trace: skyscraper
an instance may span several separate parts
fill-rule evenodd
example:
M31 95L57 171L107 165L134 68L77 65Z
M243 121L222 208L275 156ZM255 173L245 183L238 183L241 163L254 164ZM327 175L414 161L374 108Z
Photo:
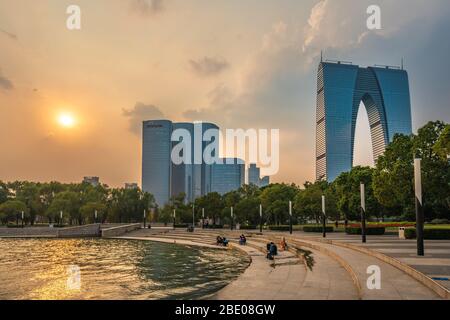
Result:
M259 185L260 179L260 168L255 164L250 164L248 170L248 184L253 184L257 186Z
M151 120L143 122L143 135L142 166L142 187L143 191L151 193L154 195L156 203L161 206L168 202L171 194L171 176L172 172L171 151L171 146L172 122L167 120Z
M271 177L267 176L261 178L260 175L260 168L255 164L250 164L248 170L248 184L252 184L258 186L258 187L262 187L266 186L270 184L270 178Z
M194 201L193 188L193 153L191 152L190 160L190 164L183 163L178 165L173 163L172 164L171 196L176 196L183 192L186 196L186 201ZM194 126L192 123L173 123L173 130L180 129L184 129L189 132L191 137L190 141L186 141L184 146L188 147L193 148ZM180 142L172 142L172 146L179 143Z
M318 69L317 88L316 133L316 179L332 181L342 172L350 171L353 164L354 141L357 116L361 100L368 113L374 160L384 153L386 146L392 141L395 134L400 133L410 135L412 131L410 96L407 71L393 67L374 67L362 68L358 66L340 62L336 63L321 62Z
M211 174L211 165L204 162L203 154L207 146L215 145L217 151L219 141L203 141L203 134L210 129L220 130L217 126L211 123L173 123L168 120L152 120L143 122L142 189L155 195L156 202L160 207L168 202L171 197L176 196L182 193L186 195L186 201L192 201L201 196L211 192L212 175ZM186 161L180 164L176 164L172 161L171 157L173 146L181 145L185 148L180 148L182 153L186 150L190 150L190 155L179 154L180 157L185 159ZM178 128L183 131L181 135L174 135L172 142L172 136ZM189 140L184 141L183 132L189 136Z
M222 158L224 159L219 159L218 163L212 165L212 181L211 192L217 192L222 195L228 192L239 189L243 185L245 181L245 164L243 160L235 158Z

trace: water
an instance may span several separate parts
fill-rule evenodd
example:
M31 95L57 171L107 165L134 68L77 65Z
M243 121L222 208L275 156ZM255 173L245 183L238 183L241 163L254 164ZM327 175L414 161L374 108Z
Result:
M0 239L0 299L196 299L215 292L240 275L250 262L250 258L236 250L218 250L146 241L122 240L88 239ZM73 284L78 284L75 269L79 267L79 288ZM76 268L70 269L73 264Z

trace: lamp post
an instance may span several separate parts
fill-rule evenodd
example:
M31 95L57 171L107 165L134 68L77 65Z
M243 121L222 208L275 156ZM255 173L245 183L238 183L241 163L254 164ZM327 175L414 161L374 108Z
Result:
M292 201L289 201L289 225L290 223L289 228L290 233L291 235L293 231L292 224Z
M262 205L261 203L259 207L260 219L260 233L262 233L263 225L263 216Z
M424 216L422 204L422 194L421 171L421 159L417 157L414 161L414 166L415 188L415 200L416 222L416 226L417 248L417 256L424 256Z
M231 211L231 227L230 225L231 230L233 230L233 226L234 218L233 209L232 205L230 209Z
M94 215L94 223L97 223L97 210L95 210Z
M193 221L192 225L193 229L195 228L195 205L193 202L192 207L192 216L193 220L192 223Z
M173 229L175 229L176 221L176 209L174 209L173 212Z
M322 204L323 226L322 225L323 233L323 237L326 238L326 216L325 201L325 197L326 196L322 195Z
M21 227L24 228L24 211L21 211Z
M143 220L144 230L146 227L146 211L144 208L143 213Z
M59 223L61 227L62 225L63 216L63 212L61 209L60 214L60 222Z
M202 209L202 229L204 229L205 225L204 221L205 217L205 212L203 207Z
M362 243L366 243L366 213L365 194L365 187L364 183L361 183L360 185L361 201L361 209L360 207L361 213L361 227Z

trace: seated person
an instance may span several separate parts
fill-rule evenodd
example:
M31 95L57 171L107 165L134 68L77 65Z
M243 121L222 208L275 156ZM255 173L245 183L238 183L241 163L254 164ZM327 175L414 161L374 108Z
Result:
M222 245L223 243L223 241L222 237L218 236L217 237L217 245Z
M272 241L271 246L269 252L271 256L276 256L277 254L277 247Z
M283 237L281 242L280 245L283 251L287 250L287 248L288 246L286 241L284 237Z
M226 247L227 246L229 242L227 238L226 240L225 236L222 241L224 247L225 246Z
M246 238L244 234L243 233L240 237L240 240L239 241L240 245L246 245Z

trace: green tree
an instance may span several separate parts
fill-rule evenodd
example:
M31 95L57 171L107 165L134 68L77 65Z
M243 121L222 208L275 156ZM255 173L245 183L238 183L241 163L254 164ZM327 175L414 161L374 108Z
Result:
M1 219L3 223L7 223L8 221L12 221L20 219L23 211L25 219L29 218L28 208L27 208L26 204L21 201L17 200L8 200L0 205L0 219Z
M289 221L289 201L294 201L299 189L295 184L287 185L289 184L272 184L267 187L263 189L259 197L261 203L263 207L263 212L267 223L276 225L285 224Z

